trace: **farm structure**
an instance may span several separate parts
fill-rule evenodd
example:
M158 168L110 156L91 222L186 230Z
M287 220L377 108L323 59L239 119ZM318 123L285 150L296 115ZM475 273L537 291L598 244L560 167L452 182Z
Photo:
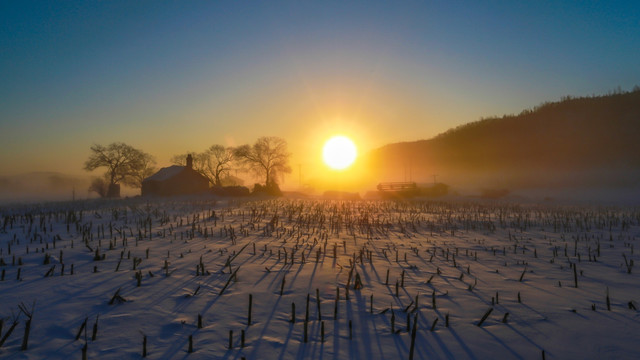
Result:
M377 187L378 191L385 197L408 197L417 195L419 192L416 182L384 182L378 184Z
M143 180L142 185L142 196L169 196L194 194L206 192L209 188L209 183L208 179L193 169L193 160L190 154L187 157L186 166L175 165L163 168L153 175Z

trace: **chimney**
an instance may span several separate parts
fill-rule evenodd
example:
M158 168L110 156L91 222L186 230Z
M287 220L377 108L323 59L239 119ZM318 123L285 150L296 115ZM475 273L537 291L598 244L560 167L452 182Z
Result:
M186 166L187 168L192 169L193 167L193 159L191 154L188 154L186 160Z

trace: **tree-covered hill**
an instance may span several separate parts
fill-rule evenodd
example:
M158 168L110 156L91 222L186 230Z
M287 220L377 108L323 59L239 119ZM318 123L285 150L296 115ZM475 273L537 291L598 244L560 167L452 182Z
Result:
M565 97L561 101L545 103L516 115L486 118L457 127L428 140L390 144L375 150L369 155L368 162L381 180L403 180L408 171L413 181L426 182L436 173L442 181L461 185L516 188L520 187L591 186L640 186L640 90L636 87L634 91L600 96L576 98Z

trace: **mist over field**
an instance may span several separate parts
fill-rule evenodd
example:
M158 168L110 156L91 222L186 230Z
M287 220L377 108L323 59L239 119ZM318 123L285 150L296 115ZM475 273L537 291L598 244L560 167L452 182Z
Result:
M71 200L75 197L77 199L83 199L96 197L88 192L90 181L89 176L75 176L52 172L34 172L10 176L4 176L0 177L0 204L19 202L58 201L66 201Z
M361 155L355 166L360 171L359 180L343 189L362 194L374 191L378 183L389 181L414 181L421 187L428 187L436 183L448 184L451 196L511 197L516 200L531 201L584 202L608 204L635 204L640 197L640 122L640 88L629 92L618 92L607 95L575 98L567 97L555 102L547 102L519 114L487 118L456 127L428 140L388 144ZM0 177L0 202L42 201L80 199L96 197L94 193L88 192L91 176L72 176L54 172L34 172L20 175ZM315 194L325 190L340 190L335 186L342 181L338 176L332 185L319 185ZM305 193L294 180L283 185L284 189ZM140 190L124 186L122 196L135 196L140 194ZM250 176L247 183L252 183Z
M413 181L427 183L434 178L462 191L478 192L483 189L504 189L514 193L545 194L555 197L564 193L573 197L606 201L608 193L615 200L635 199L631 194L637 194L640 187L640 144L637 140L640 136L640 89L631 92L580 98L566 98L560 101L545 103L519 114L487 118L460 126L428 140L390 144L375 150L367 157L368 165L377 177L397 181L406 180L409 175Z

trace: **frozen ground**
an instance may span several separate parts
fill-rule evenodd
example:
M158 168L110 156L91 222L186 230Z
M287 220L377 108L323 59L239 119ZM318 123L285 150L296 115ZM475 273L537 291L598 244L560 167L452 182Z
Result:
M639 259L640 210L629 208L537 206L493 203L264 201L171 201L131 199L22 206L0 209L0 318L4 319L0 335L0 359L82 359L84 347L88 359L141 359L145 337L148 359L410 359L411 331L417 318L413 359L583 359L590 358L635 359L640 353L640 270L632 264ZM28 313L33 313L26 350L21 350ZM296 322L291 322L294 303ZM251 324L248 318L251 298Z

